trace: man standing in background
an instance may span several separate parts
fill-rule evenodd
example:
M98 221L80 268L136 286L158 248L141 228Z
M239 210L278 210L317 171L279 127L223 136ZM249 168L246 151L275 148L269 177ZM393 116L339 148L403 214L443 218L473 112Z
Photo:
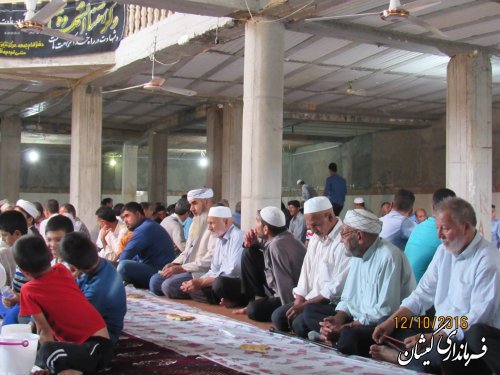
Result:
M324 191L324 196L328 197L332 204L335 216L339 216L343 208L345 200L345 196L347 192L346 181L344 178L337 174L337 164L333 162L328 165L330 176L326 180Z

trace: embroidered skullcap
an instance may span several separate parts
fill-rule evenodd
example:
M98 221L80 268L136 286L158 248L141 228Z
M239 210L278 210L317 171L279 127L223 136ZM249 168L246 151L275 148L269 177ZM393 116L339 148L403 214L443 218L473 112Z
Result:
M363 197L356 197L354 200L354 204L362 204L366 202L364 200Z
M35 218L40 215L40 213L34 204L28 201L23 199L19 199L16 203L16 206L21 208L32 217Z
M278 227L283 227L286 225L286 221L284 213L278 208L272 206L268 206L261 209L260 214L261 218L267 223L273 226Z
M231 218L232 214L230 208L223 206L213 206L215 207L211 207L208 213L208 216L222 218Z
M212 198L214 195L213 190L210 188L203 188L199 189L196 189L189 191L187 195L188 201L190 201L196 199L205 199Z
M377 216L370 212L366 210L362 209L355 209L347 211L344 220L344 224L355 229L368 233L379 234L382 229L382 223Z
M304 203L304 214L309 214L324 211L332 208L332 205L330 201L327 197L321 196L311 198Z
M298 179L297 181L297 185L302 184L300 183L305 183L302 179Z

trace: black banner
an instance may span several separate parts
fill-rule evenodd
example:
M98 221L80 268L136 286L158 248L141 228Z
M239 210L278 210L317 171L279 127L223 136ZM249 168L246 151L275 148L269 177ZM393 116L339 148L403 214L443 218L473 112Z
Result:
M83 42L74 42L40 34L30 34L20 31L13 25L6 25L0 26L0 57L19 57L23 58L68 56L111 51L116 49L124 35L126 15L124 5L109 2L94 0L78 0L69 4L50 20L46 27L68 33L84 37ZM15 23L23 20L26 9L23 2L22 4L0 4L0 22ZM37 4L37 11L47 3Z

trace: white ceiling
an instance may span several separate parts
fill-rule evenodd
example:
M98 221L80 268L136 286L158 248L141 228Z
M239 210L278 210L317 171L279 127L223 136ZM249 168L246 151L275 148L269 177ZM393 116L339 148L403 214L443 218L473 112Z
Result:
M446 113L446 70L449 57L443 51L450 52L484 49L492 54L493 85L492 89L494 106L500 104L500 2L479 0L443 0L438 4L412 14L438 27L448 35L448 39L441 39L421 28L406 22L386 23L376 16L355 17L340 21L304 22L304 18L381 11L387 7L388 0L289 1L287 5L272 11L286 18L284 65L285 83L284 93L285 145L294 147L326 140L340 142L359 134L383 130L426 126ZM163 64L157 64L155 74L167 79L167 85L198 91L198 95L191 98L149 93L141 89L103 95L104 142L119 145L123 140L140 138L146 130L205 105L242 100L243 89L244 21L238 20L233 24L227 24L218 31L219 44L215 44L213 31L208 31L195 42L158 51L156 58ZM126 68L110 72L111 63L92 66L73 65L65 67L30 67L29 61L20 69L0 58L0 116L21 114L27 132L68 133L71 116L71 94L66 89L82 78L92 85L102 86L106 90L136 85L148 81L151 75L151 62L141 57ZM193 116L173 129L173 142L187 148L204 147L204 117ZM345 92L350 83L354 90L363 90L363 96L349 95ZM48 102L48 108L37 114L40 102ZM411 1L411 6L428 3L428 0ZM122 0L133 4L141 0ZM305 142L297 141L301 134Z

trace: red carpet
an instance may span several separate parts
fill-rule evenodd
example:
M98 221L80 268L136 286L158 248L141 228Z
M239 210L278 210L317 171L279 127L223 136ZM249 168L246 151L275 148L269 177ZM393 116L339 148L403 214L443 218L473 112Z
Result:
M235 375L243 373L229 369L223 366L200 357L186 357L152 343L150 343L127 334L123 334L116 346L115 351L115 355L110 368L99 372L99 374L114 375L128 374L132 375L164 374L194 375L198 374L219 375Z

